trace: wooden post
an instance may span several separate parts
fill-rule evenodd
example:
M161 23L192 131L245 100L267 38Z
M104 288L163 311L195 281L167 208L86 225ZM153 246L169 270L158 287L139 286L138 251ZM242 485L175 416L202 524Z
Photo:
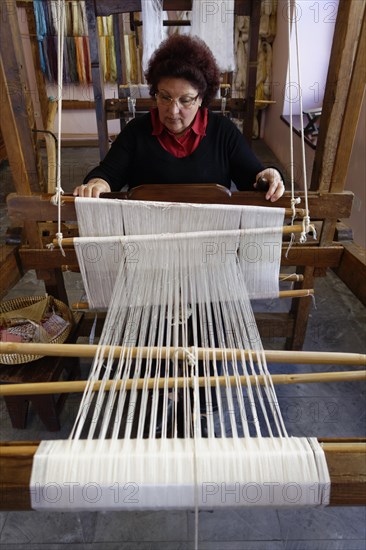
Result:
M33 192L39 192L43 190L44 182L41 160L38 154L36 137L32 130L36 128L30 90L17 16L16 0L8 0L0 3L0 80L1 114L1 129L6 148L13 180L17 193L29 195Z
M293 334L291 338L287 339L286 344L287 349L300 350L302 349L306 333L310 309L312 301L312 295L307 296L300 300L298 299L293 299L291 307L290 314L294 316L295 321ZM302 268L303 274L303 282L299 283L295 283L294 288L295 289L313 288L314 284L314 266L307 266Z
M340 0L329 66L320 127L312 176L311 189L323 192L334 191L342 191L343 189L362 100L365 82L364 49L364 28L365 5L364 1Z
M261 9L261 3L256 0L251 0L250 13L250 27L249 48L249 52L247 74L247 87L245 101L245 115L243 133L249 144L252 141L255 106L256 84L257 80L258 56L258 50L259 32Z
M99 142L100 158L103 159L109 150L107 121L105 105L104 81L100 59L100 53L99 38L95 4L94 0L86 0L85 2L88 25L89 42L92 77L96 110L96 114Z
M46 129L48 114L48 99L45 78L41 68L39 46L36 34L37 34L35 17L33 3L30 3L25 6L25 10L27 19L30 43L35 72L38 94L41 115L44 129Z
M351 154L356 133L365 90L366 78L366 62L365 58L366 50L366 12L364 12L362 26L356 53L352 76L341 128L338 147L333 169L333 176L331 180L331 186L330 190L333 192L342 192L347 175Z
M9 0L0 3L1 28L0 37L0 59L1 127L8 155L10 167L17 194L29 195L43 191L45 185L41 158L38 152L36 134L31 131L36 128L31 97L31 91L29 86L17 15L16 0ZM61 268L37 271L37 277L45 280L46 291L57 298L67 303L67 296ZM37 224L33 221L24 221L24 229L25 237L30 247L39 249L43 247Z
M319 135L314 162L311 189L318 189L322 192L337 191L343 191L350 159L365 87L365 45L365 3L361 1L340 0L326 85ZM335 217L326 220L323 225L319 243L323 246L331 244L333 240L337 221Z

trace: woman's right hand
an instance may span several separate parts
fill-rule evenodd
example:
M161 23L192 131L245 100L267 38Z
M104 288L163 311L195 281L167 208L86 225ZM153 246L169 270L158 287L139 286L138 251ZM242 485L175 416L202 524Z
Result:
M85 197L91 197L95 198L99 197L101 193L111 192L111 189L108 183L104 180L100 178L94 178L89 180L87 184L78 186L74 189L73 194L74 196Z

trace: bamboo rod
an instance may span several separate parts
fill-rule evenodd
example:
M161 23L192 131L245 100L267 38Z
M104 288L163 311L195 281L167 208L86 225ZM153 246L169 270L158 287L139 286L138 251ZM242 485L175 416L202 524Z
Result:
M314 289L299 289L295 290L291 290L279 291L278 298L299 298L306 297L315 295ZM89 302L76 302L71 305L72 309L85 310L89 309Z
M303 282L304 278L305 277L301 274L294 273L288 274L284 273L280 273L279 276L279 281L282 282ZM62 271L73 271L77 270L80 271L77 266L72 266L64 265L66 266L62 266ZM80 302L81 304L88 304L85 302ZM86 305L85 305L83 309L87 308ZM82 309L83 307L79 308Z
M224 358L230 361L235 357L239 360L246 359L251 355L254 361L257 361L257 351L248 350L215 348L151 347L130 347L114 346L113 351L113 357L118 358L123 350L133 358L139 357L144 358L169 358L176 357L181 360L188 356L195 355L200 360L207 359L211 360L215 358L218 362ZM366 354L333 352L294 351L288 350L263 350L267 362L272 363L342 365L366 366ZM0 354L18 354L50 356L94 358L99 346L95 344L41 343L28 343L0 342ZM112 346L105 346L103 356L107 357L112 349Z
M293 273L292 274L280 273L279 275L279 279L280 281L297 282L303 282L304 278L305 277L301 274Z
M270 378L274 384L281 385L286 385L304 383L322 383L366 380L366 370L361 371L334 372L318 373L288 374L279 374L268 377L261 375L256 377L252 375L247 377L243 376L239 377L240 384L245 387L249 379L250 384L254 384L258 381L262 386ZM17 384L6 384L0 386L0 395L5 396L36 395L74 393L83 393L88 383L89 382L76 380L77 381L67 381ZM151 378L147 380L141 379L129 379L124 382L126 390L130 390L133 387L138 390L155 388L164 389L164 387L173 388L193 387L195 379L191 378L176 377L167 379L161 378L157 380ZM198 377L198 383L200 387L204 387L207 383L211 386L215 386L218 382L220 386L224 386L228 385L235 386L238 379L234 376L219 376L218 378L210 377L208 380L204 377ZM101 385L102 381L95 381L93 384L93 391L98 391ZM105 391L109 391L114 381L109 379L105 384ZM121 387L123 382L120 379L115 386L118 391Z
M289 290L279 291L279 298L294 297L302 297L313 296L314 294L314 289L298 289L296 290Z
M213 232L207 231L202 232L169 233L159 235L145 235L141 236L139 235L118 237L129 242L136 242L156 239L160 240L164 240L186 238L188 235L190 238L203 237L206 233L208 237ZM283 234L288 235L294 233L301 233L303 230L303 226L299 224L300 225L289 225L283 226ZM75 238L71 237L62 239L62 247L70 247L74 246ZM250 230L237 230L238 236L243 232L243 234L258 233L258 229L253 230L249 229ZM219 233L224 237L230 233L234 234L235 230L224 230ZM95 237L95 241L98 242L98 239L102 239L106 241L109 239L115 239L115 237ZM56 247L59 244L57 239L53 239L53 243Z

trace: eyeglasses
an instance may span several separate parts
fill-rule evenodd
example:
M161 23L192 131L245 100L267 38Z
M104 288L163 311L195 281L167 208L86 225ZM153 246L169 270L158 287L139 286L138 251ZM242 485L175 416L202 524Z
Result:
M162 92L156 92L155 97L156 101L162 105L168 107L173 104L173 102L177 104L178 108L183 109L189 109L194 106L199 96L198 93L196 97L184 96L177 99L173 99L168 95Z

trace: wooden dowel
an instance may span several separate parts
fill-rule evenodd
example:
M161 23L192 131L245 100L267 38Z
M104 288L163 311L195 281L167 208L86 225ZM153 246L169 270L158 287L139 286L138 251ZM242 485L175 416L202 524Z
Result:
M301 274L291 273L293 274L280 273L279 278L280 281L297 282L303 282L304 278L305 277Z
M314 289L300 289L296 290L290 290L280 291L277 298L290 298L288 297L297 298L306 297L314 295ZM89 309L89 302L74 302L71 307L77 310L85 310Z
M83 393L86 387L88 381L62 381L58 382L31 383L17 384L8 384L0 386L0 395L5 396L36 395L74 393ZM322 383L366 380L366 370L360 371L332 372L319 373L285 374L271 375L272 382L277 385L285 385L307 383ZM167 379L161 378L157 380L151 378L146 381L143 379L128 379L125 383L126 390L133 388L140 390L144 388L151 389L155 387L162 389L167 386L169 388L177 387L182 388L188 386L193 388L193 378L176 377ZM220 376L216 378L212 377L208 380L210 386L215 386L218 382L220 386L225 386L228 384L234 387L237 383L237 379L233 376ZM267 378L262 375L255 377L251 375L248 377L251 384L255 384L257 380L262 386ZM198 377L198 383L200 387L204 387L207 382L206 377ZM244 376L239 376L241 386L247 386L247 378ZM98 391L102 381L95 381L93 385L93 391ZM105 390L109 391L113 383L113 380L108 380L105 385ZM123 382L119 380L115 388L120 389Z
M295 290L287 290L281 291L280 290L278 298L297 297L302 297L313 296L314 294L314 289L299 289Z
M88 310L89 308L89 303L87 302L75 302L71 304L72 311L73 310Z
M312 296L314 295L314 289L299 289L295 290L291 290L279 291L278 298L298 298ZM71 305L72 309L85 310L89 309L89 302L76 302ZM294 280L298 279L291 279Z
M172 234L168 233L157 236L158 239L164 240L184 238L188 236L193 237L204 235L205 233L209 234L211 232L207 231L208 232L194 232L176 233ZM303 229L302 225L288 225L283 227L283 234L288 235L294 233L301 233ZM146 235L142 236L138 235L132 236L126 236L120 237L128 242L138 242L142 240L146 240L153 239L155 236L151 235ZM62 238L62 247L69 247L74 246L75 239L73 237L69 238ZM95 242L98 242L98 239L102 239L106 240L111 239L111 240L115 237L95 237ZM244 234L246 232L248 233L253 232L254 235L257 230L253 230L242 230ZM224 237L227 233L232 233L235 231L227 231L225 230L221 232ZM58 244L58 240L53 238L53 243L56 247ZM237 233L240 234L240 229Z
M263 350L268 363L310 364L366 366L366 354L333 352L294 351L288 350ZM257 353L253 351L235 349L209 348L155 347L131 347L124 348L134 359L138 356L142 358L154 358L159 357L163 358L176 356L181 360L185 358L187 354L197 354L198 360L211 359L221 360L225 357L228 361L235 357L240 361L243 356L246 360L251 353L253 360L257 361ZM0 354L24 354L48 356L94 358L99 346L95 344L22 343L10 342L0 342ZM114 346L113 357L118 358L123 350L123 346ZM106 358L111 351L111 346L105 346L104 355Z

